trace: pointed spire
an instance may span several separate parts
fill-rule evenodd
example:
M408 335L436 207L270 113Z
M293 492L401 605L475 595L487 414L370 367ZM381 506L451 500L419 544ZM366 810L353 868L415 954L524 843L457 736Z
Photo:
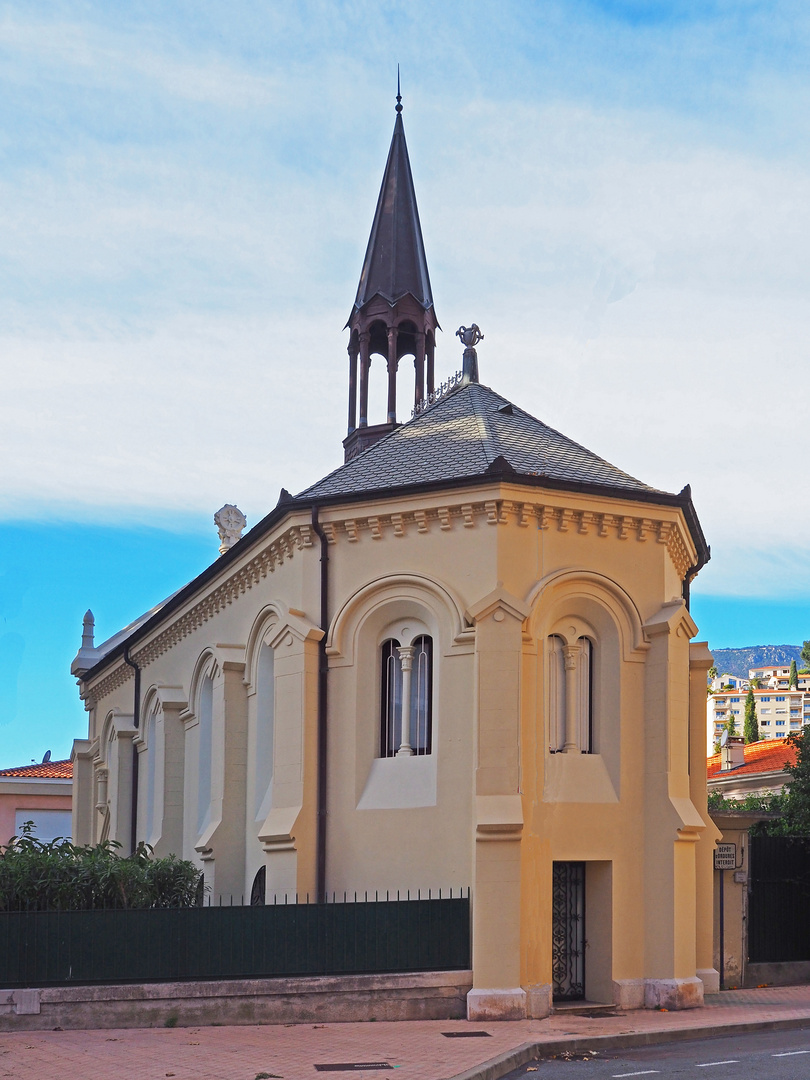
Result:
M377 294L392 305L404 295L411 294L426 312L434 306L403 124L399 72L398 68L396 116L394 130L354 306L356 312Z

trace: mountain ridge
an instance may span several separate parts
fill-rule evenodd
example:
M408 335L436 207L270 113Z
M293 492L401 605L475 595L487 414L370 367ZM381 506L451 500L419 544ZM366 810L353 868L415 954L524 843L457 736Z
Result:
M719 676L727 673L742 678L747 678L749 668L770 665L789 665L792 660L796 660L797 666L802 668L801 645L760 645L733 649L711 649Z

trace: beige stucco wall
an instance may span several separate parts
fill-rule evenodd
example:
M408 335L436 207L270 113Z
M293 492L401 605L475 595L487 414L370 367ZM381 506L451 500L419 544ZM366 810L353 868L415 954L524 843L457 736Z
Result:
M472 888L475 988L513 990L551 983L551 873L554 860L585 860L588 921L587 994L597 1000L627 999L624 985L644 980L693 980L700 963L711 967L697 929L711 902L705 879L705 786L690 780L690 746L703 743L705 695L695 718L694 676L690 684L690 639L697 631L680 598L683 574L697 559L679 510L574 494L530 491L500 481L490 486L321 509L321 520L329 538L327 887L330 893ZM148 707L158 707L166 765L155 773L157 850L175 845L204 869L212 891L247 895L258 867L267 866L268 895L314 892L317 686L320 550L307 515L294 511L254 548L250 548L133 649ZM131 669L115 666L86 686L90 737L76 749L83 762L76 800L76 820L95 840L105 835L129 842L133 741L139 756L139 790L143 797L147 742L132 726L134 684ZM387 635L407 639L421 631L434 637L433 751L425 757L378 758L380 643ZM570 632L595 640L595 753L549 753L547 637ZM271 804L263 822L256 819L257 688L255 664L262 642L274 649L274 760ZM211 811L202 832L198 826L201 685L213 680ZM139 839L147 821L140 808Z

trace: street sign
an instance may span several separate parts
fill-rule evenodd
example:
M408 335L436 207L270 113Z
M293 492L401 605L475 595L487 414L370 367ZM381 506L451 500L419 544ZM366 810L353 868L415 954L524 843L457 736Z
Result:
M714 868L720 870L732 870L736 869L736 844L732 843L721 843L716 846L714 853Z

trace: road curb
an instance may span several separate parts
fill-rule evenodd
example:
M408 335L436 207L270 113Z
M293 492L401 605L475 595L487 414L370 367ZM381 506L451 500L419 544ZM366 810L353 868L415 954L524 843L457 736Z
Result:
M550 1040L527 1042L513 1049L500 1054L479 1065L452 1076L447 1080L498 1080L513 1070L534 1059L556 1053L606 1049L625 1049L681 1041L689 1041L732 1034L743 1034L765 1030L787 1030L810 1026L810 1012L807 1016L764 1021L746 1021L709 1025L698 1028L682 1028L644 1032L635 1032L609 1035L566 1037Z

